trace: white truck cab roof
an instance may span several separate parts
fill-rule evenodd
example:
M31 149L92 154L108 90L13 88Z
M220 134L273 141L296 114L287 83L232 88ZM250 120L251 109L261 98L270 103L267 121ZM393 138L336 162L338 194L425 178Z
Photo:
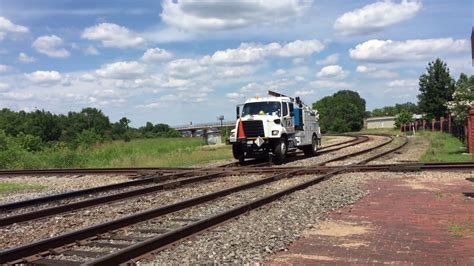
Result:
M245 101L245 103L262 102L272 101L283 102L292 102L292 100L288 97L276 97L270 96L272 97L256 97L250 98Z

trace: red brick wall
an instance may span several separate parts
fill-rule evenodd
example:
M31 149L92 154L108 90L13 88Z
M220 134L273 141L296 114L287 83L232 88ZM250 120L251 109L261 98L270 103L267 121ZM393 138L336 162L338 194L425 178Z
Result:
M474 154L474 104L472 104L470 109L468 118L467 139L468 139L467 141L469 153Z

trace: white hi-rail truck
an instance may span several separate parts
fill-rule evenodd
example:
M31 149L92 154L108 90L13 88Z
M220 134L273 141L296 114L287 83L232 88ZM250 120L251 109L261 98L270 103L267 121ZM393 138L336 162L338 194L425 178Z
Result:
M266 156L277 163L282 163L289 152L293 152L299 149L304 151L305 155L310 156L315 155L319 145L321 144L321 133L318 120L319 114L301 101L299 97L294 98L270 91L268 91L269 97L257 97L246 100L243 105L238 105L236 109L237 115L236 127L231 132L229 141L232 145L233 154L234 158L242 162L247 158L257 158Z

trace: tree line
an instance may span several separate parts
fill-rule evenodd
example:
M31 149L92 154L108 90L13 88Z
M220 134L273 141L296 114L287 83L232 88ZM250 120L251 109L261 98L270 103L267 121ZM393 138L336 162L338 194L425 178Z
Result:
M87 147L99 142L114 140L123 140L128 141L139 138L174 137L181 137L181 134L166 124L159 123L155 124L147 122L145 126L134 128L130 126L130 120L125 117L116 122L111 122L109 118L100 109L87 107L78 112L69 112L66 114L54 114L48 111L42 110L38 110L31 112L19 111L15 111L5 108L0 110L0 146L2 142L6 145L6 139L11 138L10 142L15 141L28 151L37 151L47 146L60 145L65 145L69 148L76 148L80 146L85 146Z
M419 91L417 104L410 102L380 108L376 108L371 111L366 111L365 100L356 92L348 90L340 91L330 96L325 97L313 104L313 108L318 110L320 114L320 124L323 132L342 132L357 131L363 128L363 119L368 117L387 116L397 116L396 121L396 127L413 121L413 114L422 114L427 121L433 118L439 119L442 116L446 117L450 113L457 124L465 124L467 120L467 114L471 105L474 100L474 75L468 76L462 72L457 80L451 77L448 65L439 58L431 62L429 62L425 72L419 78Z

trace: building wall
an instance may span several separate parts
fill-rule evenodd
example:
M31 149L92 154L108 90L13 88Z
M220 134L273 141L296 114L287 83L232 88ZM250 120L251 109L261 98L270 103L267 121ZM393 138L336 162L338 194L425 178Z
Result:
M367 129L384 128L394 128L395 124L395 120L393 119L385 119L383 120L368 120L366 121Z

